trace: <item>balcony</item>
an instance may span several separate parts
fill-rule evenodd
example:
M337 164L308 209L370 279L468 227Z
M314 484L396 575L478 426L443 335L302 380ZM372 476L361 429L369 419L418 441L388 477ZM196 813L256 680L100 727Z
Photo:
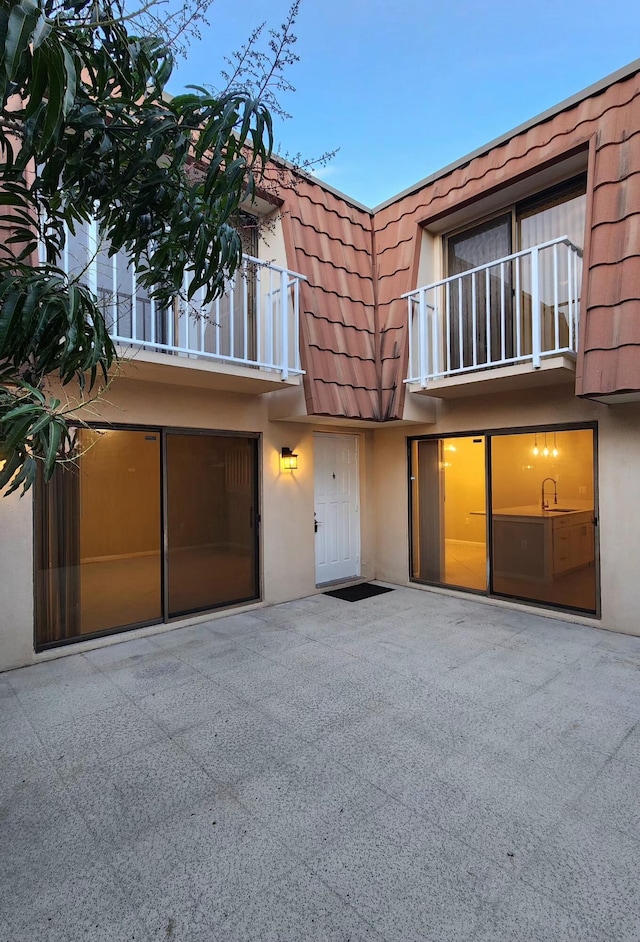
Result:
M136 280L136 273L123 251L109 257L106 245L97 247L90 226L74 234L68 233L62 264L66 271L88 285L100 301L111 337L117 345L122 359L120 372L130 378L256 394L280 388L285 384L296 384L302 374L299 352L299 320L300 286L304 276L251 256L245 256L222 296L206 305L202 288L188 302L179 297L168 307L156 303ZM183 296L187 297L188 281L185 277Z
M494 392L531 386L558 384L574 378L582 275L582 251L563 236L446 278L403 295L408 300L409 363L407 383L411 391L442 398L456 398L479 392Z
M299 286L303 276L246 255L233 279L229 281L224 295L208 305L204 304L204 290L197 292L189 302L176 301L171 309L161 308L151 299L136 292L135 314L131 295L105 294L105 305L110 333L125 357L134 358L137 371L152 379L160 376L157 368L170 362L182 370L172 378L176 381L191 384L185 371L199 371L193 378L196 384L233 391L256 392L279 388L302 374L299 356Z

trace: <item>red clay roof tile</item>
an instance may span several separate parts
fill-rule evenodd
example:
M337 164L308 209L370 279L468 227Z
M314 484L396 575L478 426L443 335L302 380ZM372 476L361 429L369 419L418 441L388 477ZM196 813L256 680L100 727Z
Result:
M587 241L586 273L587 295L583 300L577 393L596 396L629 388L640 389L640 215L640 73L636 72L526 129L371 214L314 181L303 179L284 195L283 221L289 266L309 278L301 292L301 319L305 393L309 413L381 420L395 419L402 415L407 357L406 304L400 296L412 288L422 226L535 171L543 164L559 160L593 142L594 152L589 181L592 190L591 237Z

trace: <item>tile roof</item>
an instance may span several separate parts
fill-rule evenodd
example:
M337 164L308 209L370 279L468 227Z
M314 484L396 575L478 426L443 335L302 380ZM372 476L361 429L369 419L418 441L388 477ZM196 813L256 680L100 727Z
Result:
M394 362L404 370L407 360L406 307L400 296L415 287L417 252L422 223L505 186L542 166L594 141L595 155L589 181L593 189L591 232L585 259L587 293L582 315L582 338L579 353L577 394L597 395L629 389L640 389L640 344L635 342L636 328L630 323L640 316L640 73L636 73L517 135L420 189L375 212L374 220L378 273L377 288L380 324L386 327L380 363L384 372L387 358L384 347L394 350ZM381 414L385 419L401 415L403 391L400 374L396 388L400 393L391 398L391 381L382 392ZM626 351L623 356L618 349L621 337L625 337ZM596 331L591 326L591 318L598 322Z
M283 224L289 266L305 275L308 281L301 286L301 353L307 411L312 414L375 420L379 418L379 380L377 364L373 273L371 249L372 227L371 214L311 181L301 180L286 197Z
M569 100L565 109L555 111L425 182L371 213L315 180L303 178L285 198L283 221L289 266L307 276L308 282L301 289L301 325L305 394L309 413L386 421L402 417L407 359L406 303L400 295L416 287L422 226L523 178L574 153L590 151L588 188L592 195L585 251L584 295L577 374L577 394L597 396L640 388L640 63L637 71L597 88L592 95Z

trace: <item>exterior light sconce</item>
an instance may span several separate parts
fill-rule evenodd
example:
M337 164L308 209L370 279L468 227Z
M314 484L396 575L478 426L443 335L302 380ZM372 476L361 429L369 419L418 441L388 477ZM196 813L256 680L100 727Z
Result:
M298 466L298 455L293 452L289 447L282 447L281 452L280 463L281 471L290 471L297 470Z

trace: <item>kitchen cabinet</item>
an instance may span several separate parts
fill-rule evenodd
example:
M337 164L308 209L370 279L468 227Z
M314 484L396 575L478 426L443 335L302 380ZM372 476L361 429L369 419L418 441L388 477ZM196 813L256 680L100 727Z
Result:
M518 507L498 509L492 516L494 576L516 578L539 582L548 582L593 563L595 555L594 523L593 510L579 508L563 513L559 513L537 507Z
M594 559L594 528L592 520L578 523L569 522L563 527L553 525L553 577L589 565Z

